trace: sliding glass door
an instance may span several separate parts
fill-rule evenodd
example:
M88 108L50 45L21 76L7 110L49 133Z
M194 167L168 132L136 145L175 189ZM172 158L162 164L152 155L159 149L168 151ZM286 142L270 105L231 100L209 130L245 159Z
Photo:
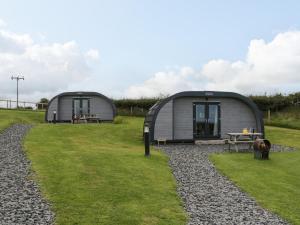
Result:
M81 99L73 99L73 115L80 116L81 115L80 100Z
M81 99L81 113L84 115L88 115L90 110L89 109L89 99Z
M200 102L198 103L194 103L193 107L194 107L193 113L194 127L194 138L197 139L208 139L219 138L220 136L220 103L214 102Z
M74 98L73 101L73 116L78 116L89 115L90 111L90 104L89 99L81 98Z

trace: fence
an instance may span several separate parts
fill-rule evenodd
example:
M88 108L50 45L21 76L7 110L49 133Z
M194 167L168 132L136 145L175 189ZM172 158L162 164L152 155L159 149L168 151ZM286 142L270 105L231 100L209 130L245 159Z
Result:
M17 105L17 101L13 100L1 100L0 98L0 108L9 109L17 109L17 108L34 110L41 109L43 109L42 110L47 108L47 103L37 103L33 102L19 101L18 104L18 108Z

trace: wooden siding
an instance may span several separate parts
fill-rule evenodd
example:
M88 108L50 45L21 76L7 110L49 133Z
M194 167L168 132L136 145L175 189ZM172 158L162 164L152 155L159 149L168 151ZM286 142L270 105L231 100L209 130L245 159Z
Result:
M57 96L51 103L48 107L47 112L48 110L47 119L48 121L52 121L53 119L53 111L56 111L57 112L58 101ZM60 119L58 117L58 114L56 119Z
M58 106L59 104L58 120L60 120L67 121L67 120L71 121L72 119L72 104L73 96L63 96L59 98L59 101Z
M164 138L168 140L172 140L173 138L173 101L171 100L162 107L159 112L157 116L154 131L154 139L156 140L160 138Z
M106 100L97 96L93 96L90 100L90 114L95 114L101 118L101 120L113 120L113 109L111 104Z
M221 102L221 137L224 138L228 138L227 133L232 132L242 132L243 128L254 128L256 131L261 132L260 127L257 126L255 116L253 110L244 103L235 99L223 99Z
M172 103L167 103L160 111L157 117L155 125L155 130L154 137L155 141L159 137L165 136L168 140L173 140L172 134L174 134L174 140L180 140L193 139L193 102L206 102L205 98L182 97L180 98L174 99ZM228 138L226 134L229 132L241 132L245 128L254 128L256 131L261 132L260 127L257 126L256 121L255 115L251 108L248 105L241 101L233 98L209 98L208 102L209 101L214 102L220 102L221 119L221 138ZM171 120L174 118L174 121Z
M174 139L193 139L193 100L189 98L180 98L174 100Z

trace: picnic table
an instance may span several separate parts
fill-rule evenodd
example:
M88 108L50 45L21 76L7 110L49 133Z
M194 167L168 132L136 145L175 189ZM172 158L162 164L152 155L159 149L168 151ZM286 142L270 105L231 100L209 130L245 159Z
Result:
M249 151L253 145L254 141L258 138L263 136L263 134L262 133L250 132L247 133L245 132L241 133L227 133L227 134L229 137L228 143L229 145L229 151L232 144L233 146L234 144L236 152L238 152L239 151L238 144L249 144Z
M91 122L95 122L100 123L101 121L100 117L94 116L88 116L84 115L84 116L77 117L73 117L73 123L77 122L78 123L82 121L82 122L86 123Z

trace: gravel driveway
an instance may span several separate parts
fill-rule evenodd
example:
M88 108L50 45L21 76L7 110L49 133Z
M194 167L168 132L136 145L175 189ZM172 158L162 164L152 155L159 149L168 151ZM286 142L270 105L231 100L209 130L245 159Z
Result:
M170 165L178 184L178 191L183 200L186 210L190 216L189 225L212 224L266 224L270 225L285 224L289 224L280 218L257 205L255 201L238 188L225 177L219 174L213 165L208 159L208 155L213 152L219 152L223 151L224 146L220 145L204 145L200 146L194 145L168 145L160 148L170 157Z
M27 131L31 128L27 125L14 125L0 133L0 225L9 225L20 224L24 225L31 224L36 224L40 225L47 224L52 224L54 216L52 212L51 212L47 203L41 196L37 184L28 178L30 175L30 163L23 154L22 147L22 140Z

